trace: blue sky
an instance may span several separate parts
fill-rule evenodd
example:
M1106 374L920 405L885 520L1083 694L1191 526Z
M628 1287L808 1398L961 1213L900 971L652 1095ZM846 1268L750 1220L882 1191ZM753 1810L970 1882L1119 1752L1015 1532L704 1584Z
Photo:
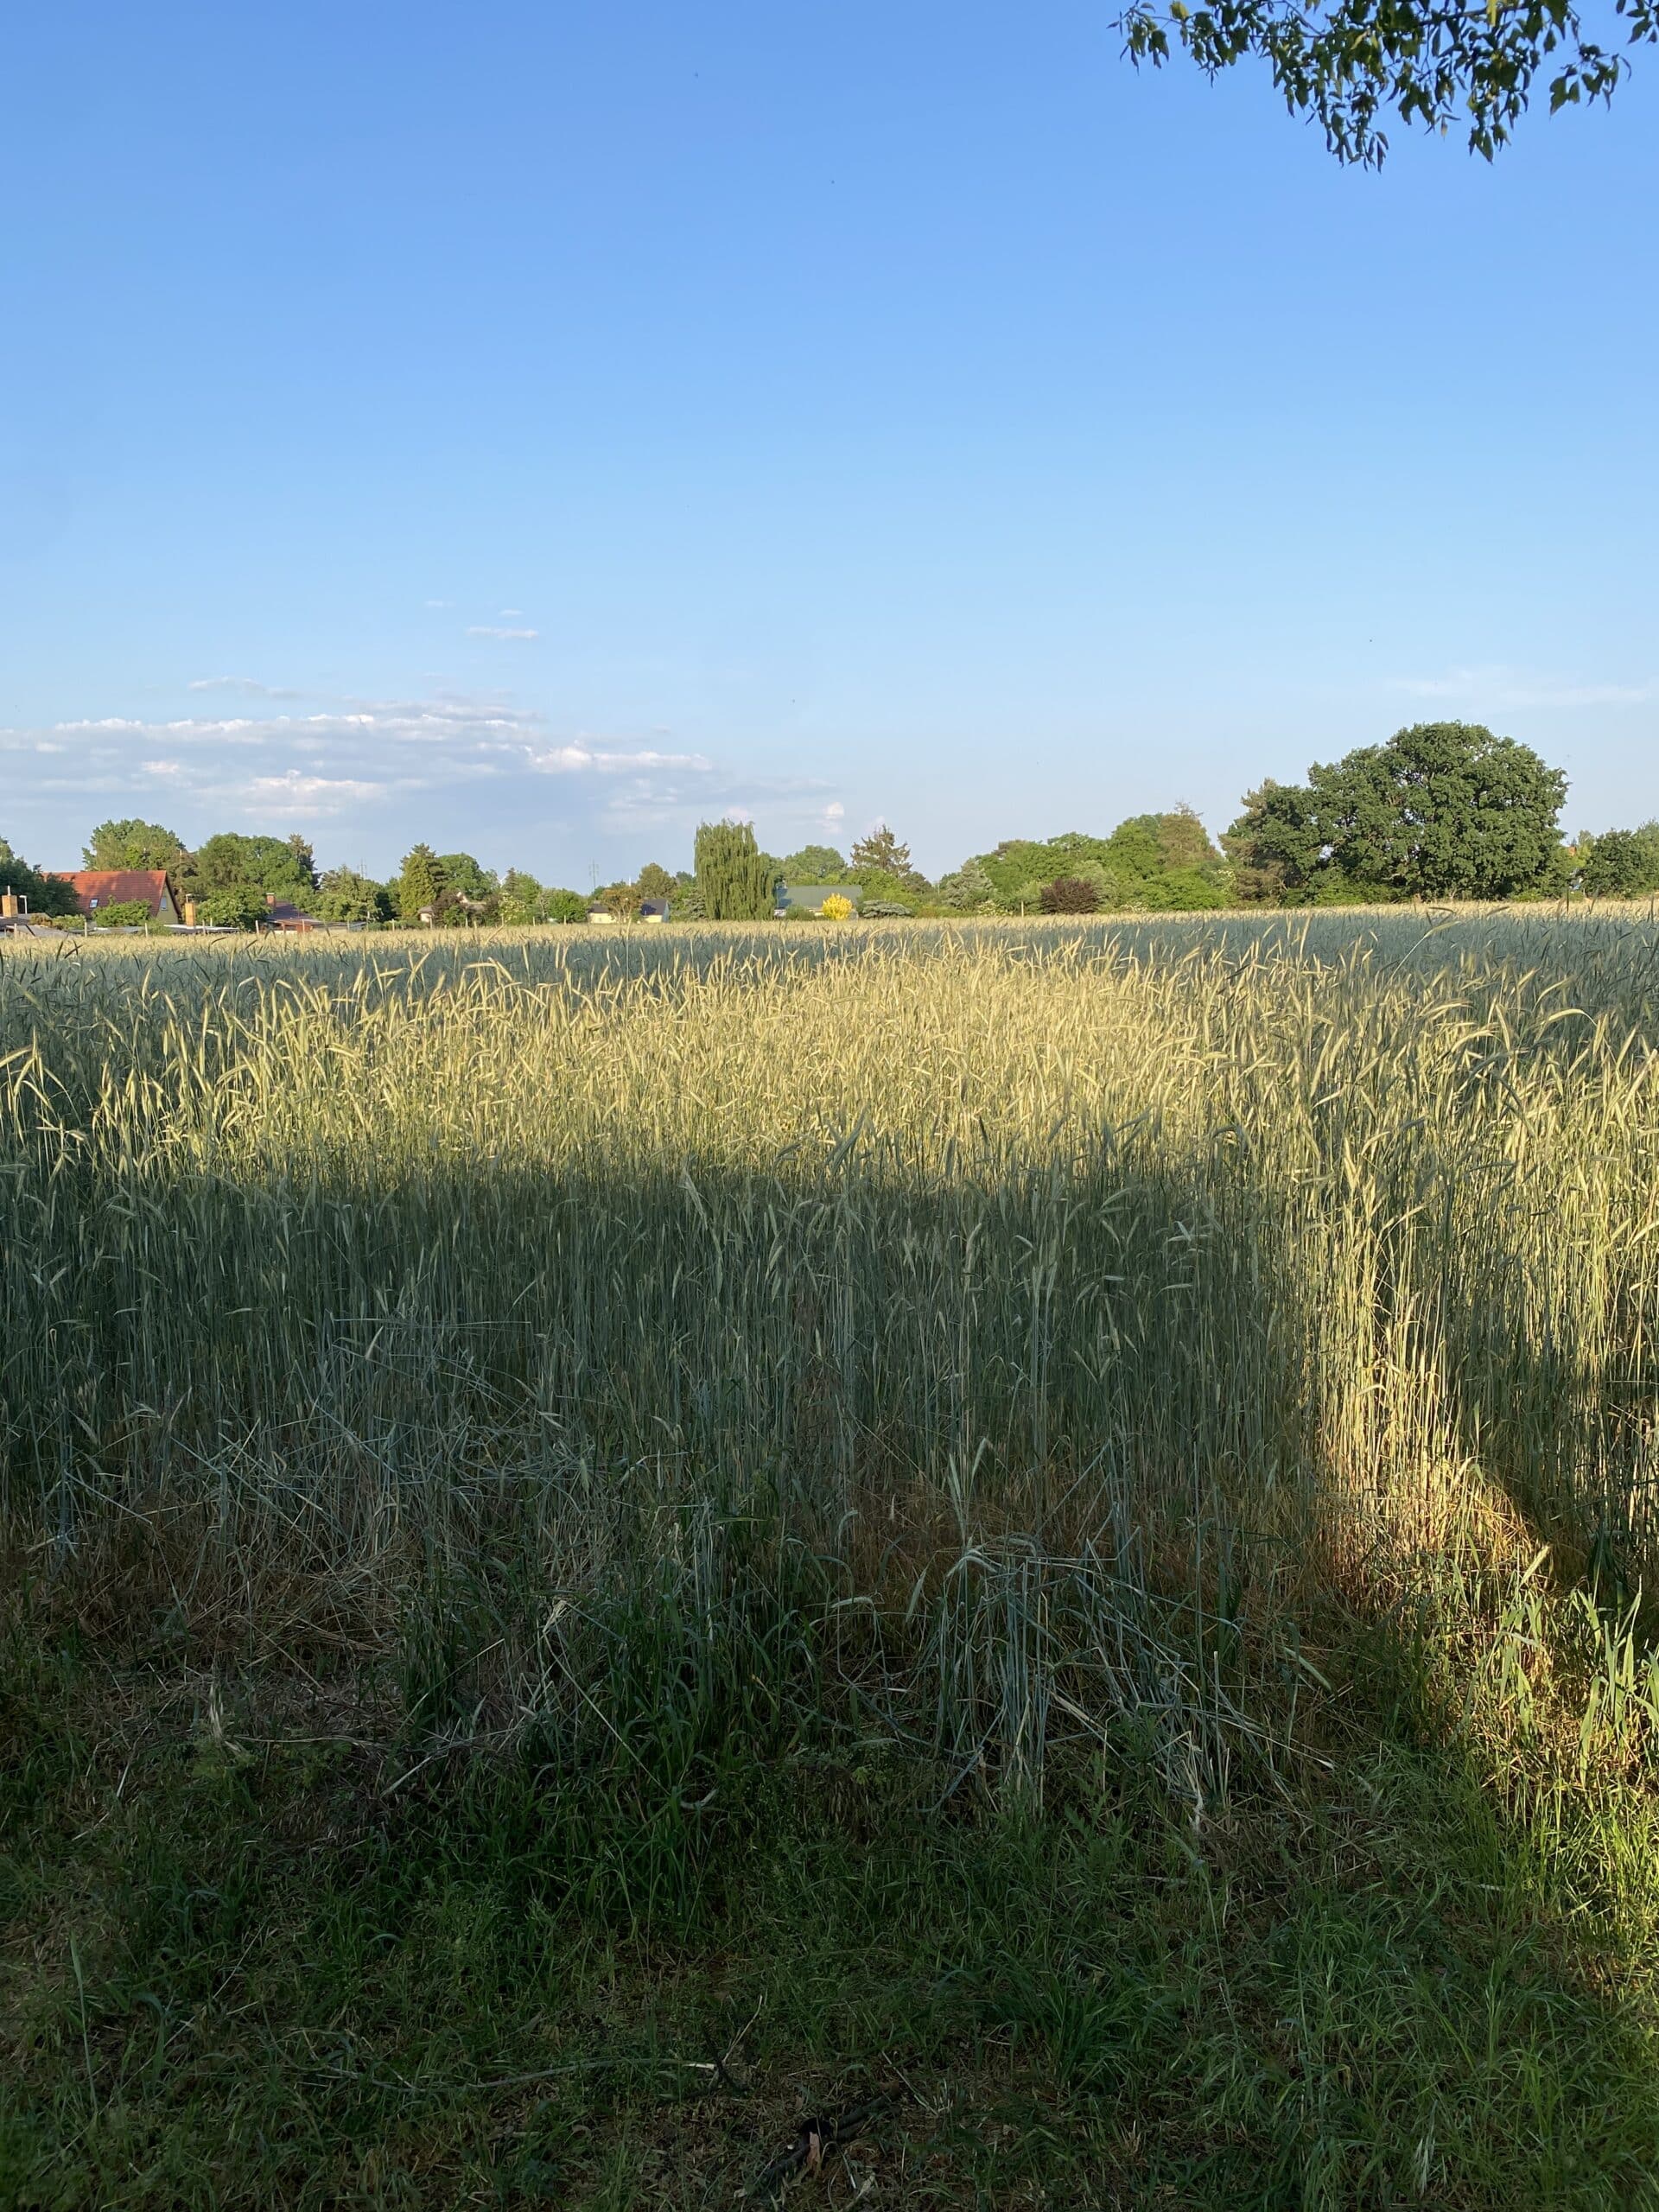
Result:
M44 865L70 865L94 820L138 812L197 839L218 828L301 829L329 859L386 870L416 836L574 884L687 855L696 820L741 810L772 850L889 819L933 870L1007 836L1092 829L1183 798L1224 828L1246 785L1440 715L1487 721L1568 768L1570 829L1659 814L1658 65L1640 71L1607 112L1533 117L1496 167L1403 131L1382 175L1340 170L1253 71L1211 88L1185 69L1137 75L1120 57L1107 6L505 0L285 0L283 6L54 3L0 33L0 257L8 324L0 375L0 833Z

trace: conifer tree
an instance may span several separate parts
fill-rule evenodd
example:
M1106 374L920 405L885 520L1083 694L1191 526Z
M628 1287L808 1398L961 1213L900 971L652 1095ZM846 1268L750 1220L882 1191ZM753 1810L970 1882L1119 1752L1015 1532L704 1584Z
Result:
M428 844L421 842L404 857L393 893L400 918L406 923L418 922L423 909L435 907L446 887L446 877L437 856Z

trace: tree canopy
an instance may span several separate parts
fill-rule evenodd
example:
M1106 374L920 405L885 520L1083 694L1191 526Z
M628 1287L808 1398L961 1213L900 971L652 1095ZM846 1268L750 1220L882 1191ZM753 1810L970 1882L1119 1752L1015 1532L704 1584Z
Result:
M174 880L180 880L193 859L181 837L165 826L136 818L110 820L96 826L83 849L83 863L87 870L165 870Z
M1508 142L1542 78L1551 111L1610 97L1630 70L1630 48L1659 42L1659 0L1617 0L1590 17L1572 0L1217 0L1194 7L1184 0L1131 0L1117 20L1131 58L1160 66L1179 49L1211 78L1249 56L1265 60L1290 112L1318 121L1331 151L1341 161L1378 167L1387 154L1389 119L1442 132L1466 124L1471 149L1489 160Z
M1659 822L1650 821L1632 830L1614 830L1592 836L1584 834L1578 841L1578 857L1581 886L1587 896L1640 897L1659 891Z
M443 888L455 894L459 899L480 906L497 895L499 882L494 872L487 869L472 855L462 852L438 855L436 862L443 876Z
M702 824L696 831L695 849L696 884L704 913L711 919L759 919L772 914L776 888L775 864L760 851L751 825L724 822Z
M784 858L781 864L786 880L794 884L809 886L830 883L839 880L847 868L846 859L836 847L822 843L808 843Z
M403 859L398 876L391 890L400 918L406 924L418 921L423 909L434 909L448 882L437 856L428 843L417 843Z
M79 911L73 887L63 878L45 873L29 863L3 837L0 837L0 892L10 891L27 901L30 913L67 917Z
M1036 912L1042 909L1045 889L1057 883L1090 885L1098 908L1116 911L1201 911L1229 903L1229 866L1192 810L1181 806L1164 814L1131 817L1105 839L1071 831L1044 841L1009 839L940 880L941 901L955 911Z
M303 899L312 892L317 881L313 849L303 838L226 832L209 836L193 856L186 855L182 873L183 887L199 899L236 887L250 888L283 899Z
M333 921L381 921L390 918L393 905L387 887L344 865L325 872L319 879L318 894L311 906L320 918Z
M1567 779L1529 747L1472 723L1446 722L1412 725L1381 745L1357 748L1333 765L1313 764L1305 787L1265 784L1246 796L1244 812L1223 840L1235 863L1238 895L1247 901L1330 903L1418 897L1493 899L1566 887L1569 871L1557 823Z
M265 894L256 886L245 882L232 882L201 893L197 903L198 922L214 926L251 931L259 925L266 912Z
M1051 914L1091 913L1098 910L1100 903L1099 891L1090 879L1083 877L1062 877L1043 886L1039 895L1041 912Z
M619 922L637 918L641 910L642 899L637 882L623 880L601 887L595 895L596 905Z
M846 868L842 872L844 880L859 882L868 893L899 897L924 895L931 888L926 879L912 864L909 843L900 841L885 823L880 823L871 832L854 843Z

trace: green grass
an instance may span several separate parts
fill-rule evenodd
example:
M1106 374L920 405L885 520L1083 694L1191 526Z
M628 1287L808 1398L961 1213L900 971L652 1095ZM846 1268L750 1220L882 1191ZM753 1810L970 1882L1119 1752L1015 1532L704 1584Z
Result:
M729 2202L791 2138L800 2116L887 2098L847 2158L901 2202L921 2203L1639 2203L1658 2155L1650 2017L1597 1972L1594 1936L1533 1834L1514 1831L1468 1774L1379 1713L1375 1738L1296 1819L1250 1806L1200 1852L1131 1776L1038 1819L941 1817L913 1775L824 1774L759 1757L733 1773L728 1820L644 1840L595 1793L586 1833L573 1834L557 1785L514 1765L387 1798L375 1772L347 1746L225 1748L203 1716L138 1748L92 1746L78 1731L107 1726L111 1690L82 1655L36 1669L27 1713L40 1737L32 1805L14 1804L9 1905L33 1968L8 2009L16 2064L0 2093L6 2201L54 2205Z
M92 947L0 955L0 1185L8 1267L0 1428L0 2203L34 2206L728 2205L746 2190L796 2202L970 2205L1629 2205L1656 2202L1659 1675L1649 1611L1659 1282L1652 924L1533 913L912 930L695 931L572 946L556 933L432 949ZM810 2117L832 2124L821 2169L775 2168Z

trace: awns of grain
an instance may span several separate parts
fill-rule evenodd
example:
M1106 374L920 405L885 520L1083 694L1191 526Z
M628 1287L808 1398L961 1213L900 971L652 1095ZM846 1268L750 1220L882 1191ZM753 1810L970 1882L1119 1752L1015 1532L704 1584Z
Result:
M707 928L594 944L546 932L447 944L9 950L0 957L0 1179L6 1255L1 1508L18 1681L92 1664L110 1701L86 1755L28 1798L41 1832L124 1834L128 1796L182 1757L193 1787L276 1793L267 1815L315 1867L377 1835L535 1857L538 1905L598 1942L743 1943L728 1872L821 1840L975 1887L987 1852L1077 1871L1114 1834L1150 1884L1268 1897L1267 1861L1317 1833L1321 1867L1376 1867L1379 1759L1425 1759L1506 1838L1499 1890L1551 1930L1595 1906L1597 1973L1552 1967L1619 2050L1651 2036L1641 1954L1659 1893L1632 1866L1649 1827L1659 1690L1650 1634L1659 1201L1651 925L1529 913L765 933ZM1101 2201L1260 2170L1313 2201L1501 2200L1503 2156L1459 2137L1459 2061L1438 2053L1427 2119L1330 2122L1325 2099L1386 2026L1354 2027L1347 2057L1249 2015L1273 1940L1241 1905L1236 1963L1215 1925L1225 2062L1136 1969L1162 2090L1135 2076L1103 1974L1014 1940L986 1967L1006 2043L1110 2126L1090 2152ZM1547 2106L1527 2155L1600 2187L1637 2165L1515 2050L1511 2097ZM73 2050L92 2138L135 2095L127 2031L93 2035L80 1967ZM50 1885L17 1877L38 1975L10 2030L52 2016ZM823 2068L859 2038L825 2022L767 2059L832 2109ZM565 2166L591 2194L634 2155L601 2117ZM988 2046L952 2013L929 2078L983 2082ZM334 2056L323 2070L412 2121L396 2067ZM1166 2091L1201 2049L1211 2118L1188 2144ZM652 2055L627 2044L634 2120L689 2053ZM426 2058L430 2093L537 2069ZM766 2169L740 2127L690 2174ZM930 2168L907 2120L887 2186L917 2191ZM20 2136L19 2172L73 2158L52 2128ZM1292 2115L1280 2164L1259 2160L1263 2101ZM940 2202L969 2185L962 2152L938 2153ZM1062 2152L1027 2178L1069 2202ZM350 2126L338 2119L313 2164L334 2172Z

